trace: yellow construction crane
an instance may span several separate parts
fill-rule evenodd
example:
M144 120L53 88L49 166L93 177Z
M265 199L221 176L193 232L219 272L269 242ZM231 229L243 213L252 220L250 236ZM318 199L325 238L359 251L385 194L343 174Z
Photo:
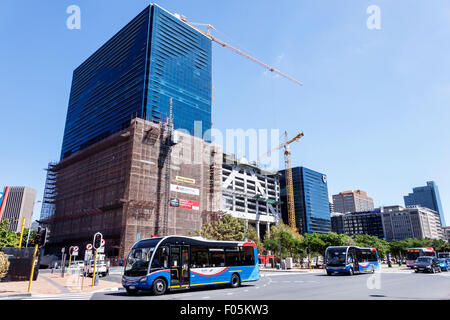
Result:
M300 138L304 136L304 133L302 132L298 134L292 139L288 139L288 133L289 132L285 131L285 142L279 146L275 148L258 158L258 161L267 156L271 153L278 150L284 148L285 169L286 183L287 204L288 212L288 223L290 227L294 229L296 228L295 213L294 201L293 184L292 170L291 161L291 154L289 146L292 143L299 140Z
M173 15L207 37L211 40L219 44L224 47L226 47L260 65L272 72L276 73L281 76L301 86L303 86L301 82L291 77L269 65L268 65L232 46L228 44L223 41L216 38L210 34L210 30L212 29L216 30L212 25L203 23L199 23L189 22L184 16L177 14ZM208 27L207 33L194 26L195 25L203 25Z

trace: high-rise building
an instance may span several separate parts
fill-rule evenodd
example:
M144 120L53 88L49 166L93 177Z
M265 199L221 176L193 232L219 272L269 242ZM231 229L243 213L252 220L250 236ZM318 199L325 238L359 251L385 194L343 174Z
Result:
M438 213L430 209L418 206L412 206L405 208L398 206L388 206L382 208L383 227L385 234L385 240L401 240L407 238L417 238L440 239L444 239L444 236Z
M15 232L20 232L22 225L23 218L25 218L25 228L30 228L36 195L36 190L23 186L7 186L4 190L2 200L0 203L0 222L8 218L9 224L9 230Z
M338 194L332 196L333 200L334 208L334 212L347 213L353 212L357 212L370 211L374 209L374 203L372 198L368 197L366 192L361 190L352 190L350 191L345 191Z
M331 222L327 183L326 175L309 169L304 167L292 167L294 202L296 226L300 233L326 233L331 231ZM284 223L288 224L287 199L285 170L282 170L280 180L282 207L282 216Z
M223 203L222 207L225 212L233 216L244 220L255 227L257 232L258 237L262 238L270 235L270 230L271 226L277 225L281 218L280 199L280 174L276 172L270 172L257 167L255 163L250 163L244 159L239 160L228 154L224 154L222 169L222 187Z
M438 187L434 181L428 181L426 186L422 186L413 188L413 192L404 197L404 202L406 207L416 205L418 205L438 212L442 226L446 225L438 188Z
M203 137L208 142L210 138L206 131L211 128L211 100L212 96L211 55L211 40L156 4L151 4L118 32L78 67L74 70L61 153L61 160L129 126L131 119L136 117L155 122L163 122L169 115L169 99L173 97L174 128L187 130L189 134Z

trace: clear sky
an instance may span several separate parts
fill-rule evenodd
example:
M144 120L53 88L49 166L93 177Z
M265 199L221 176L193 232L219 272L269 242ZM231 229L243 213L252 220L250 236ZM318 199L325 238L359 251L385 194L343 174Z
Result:
M287 130L292 135L303 130L305 136L291 147L293 166L302 165L328 175L329 195L351 189L363 189L374 199L376 205L404 205L403 196L432 179L439 186L446 222L450 221L450 25L450 2L443 0L426 1L420 0L350 0L346 1L324 0L226 0L161 0L156 2L170 12L184 14L190 21L213 24L218 31L215 35L303 82L303 87L267 73L259 66L229 50L213 43L213 126L219 130L261 128ZM7 185L25 185L38 190L37 201L42 200L47 162L59 159L73 70L144 8L150 2L138 0L57 0L33 1L1 0L0 5L0 153L0 187ZM69 14L65 11L72 4L81 8L81 29L69 30L65 24ZM371 15L366 12L371 4L380 8L380 29L369 30L366 23ZM36 203L34 218L39 218L40 205Z

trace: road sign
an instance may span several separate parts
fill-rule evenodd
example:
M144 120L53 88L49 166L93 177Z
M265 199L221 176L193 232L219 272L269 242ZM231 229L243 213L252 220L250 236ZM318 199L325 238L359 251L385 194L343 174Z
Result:
M98 254L99 253L104 253L105 246L104 248L103 246L97 249Z
M86 250L92 250L93 246L91 243L88 243L86 246Z
M101 244L102 247L106 246L105 245L105 239L102 239Z

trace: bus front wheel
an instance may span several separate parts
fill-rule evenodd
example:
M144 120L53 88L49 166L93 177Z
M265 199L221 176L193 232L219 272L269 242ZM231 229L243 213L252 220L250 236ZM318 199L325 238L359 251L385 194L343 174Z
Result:
M165 293L167 288L167 286L165 280L161 278L157 278L153 283L152 290L153 288L153 293L156 295L161 295Z
M351 277L354 273L353 268L350 268L348 273Z
M234 273L231 278L230 285L232 288L236 288L240 286L240 278L238 274Z

